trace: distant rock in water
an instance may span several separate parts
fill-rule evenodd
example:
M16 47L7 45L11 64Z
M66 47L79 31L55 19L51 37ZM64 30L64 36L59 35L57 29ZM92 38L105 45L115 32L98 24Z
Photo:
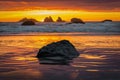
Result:
M30 20L28 20L24 22L23 21L22 25L35 25L35 22Z
M19 22L24 22L28 20L27 18L24 18L18 21Z
M40 59L40 63L47 63L45 64L49 63L48 64L50 63L55 64L53 63L57 64L56 63L60 64L64 64L69 63L69 61L78 56L79 56L79 54L73 45L67 40L60 40L62 41L54 42L52 43L47 45L47 46L42 47L39 51L37 55L37 59L38 57ZM42 61L44 62L41 62Z
M54 22L51 16L47 17L44 19L44 22Z
M57 17L59 18L55 21L58 22L65 22L64 19L63 21L61 17Z
M71 21L71 23L80 23L84 24L86 23L81 20L82 19L76 18L72 18Z
M28 19L29 18L24 18L18 21L20 22L24 22L30 20L28 21L38 22L40 21L36 21L38 20L32 18Z
M106 20L101 21L103 22L114 22L112 20L106 19Z

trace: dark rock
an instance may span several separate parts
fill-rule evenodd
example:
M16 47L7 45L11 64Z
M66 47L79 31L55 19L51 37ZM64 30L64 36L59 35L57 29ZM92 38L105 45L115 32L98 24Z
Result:
M59 18L55 21L58 22L65 22L64 19L63 21L61 17L57 17Z
M26 17L22 19L17 22L24 22L28 20Z
M71 24L73 23L69 22L67 23L66 24L66 25Z
M71 23L80 23L84 24L86 23L81 20L82 19L76 18L72 18L71 21Z
M28 20L24 22L23 21L22 25L35 25L35 22L30 20Z
M24 18L18 21L20 22L24 22L30 20L28 21L38 22L40 21L36 21L38 20L32 18L28 19L29 18Z
M51 16L47 17L44 19L44 22L54 22Z
M64 64L67 63L74 58L78 56L79 56L79 54L73 45L67 40L61 40L63 41L54 42L50 44L49 44L46 46L42 47L39 51L37 55L37 57L38 59L39 57L40 61L44 61L40 63L58 63L62 64L60 63Z
M106 19L106 20L101 21L103 22L112 22L112 20Z
M32 19L27 19L34 22L40 22L35 19L31 18Z

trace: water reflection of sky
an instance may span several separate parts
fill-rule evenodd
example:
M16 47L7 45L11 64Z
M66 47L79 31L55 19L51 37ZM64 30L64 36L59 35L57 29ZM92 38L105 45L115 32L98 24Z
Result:
M25 46L23 47L28 47L39 48L49 43L57 41L64 39L70 40L78 49L84 48L88 48L92 47L93 49L93 47L98 48L103 47L101 48L106 47L104 48L108 47L107 48L113 47L111 48L119 48L120 46L120 40L119 36L1 36L0 39L0 45L3 46L3 45L8 46L14 46L21 47Z

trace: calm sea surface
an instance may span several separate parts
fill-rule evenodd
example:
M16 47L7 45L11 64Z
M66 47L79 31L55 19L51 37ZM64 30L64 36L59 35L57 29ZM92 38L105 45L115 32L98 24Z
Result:
M68 35L64 36L64 35L59 36L55 35L26 35L28 36L22 35L17 35L15 36L11 35L9 36L0 36L0 80L120 80L120 35ZM40 48L52 42L63 40L63 39L68 40L74 45L79 52L80 53L79 57L74 59L73 62L70 63L70 65L50 65L40 64L40 61L34 56L36 56L39 49Z

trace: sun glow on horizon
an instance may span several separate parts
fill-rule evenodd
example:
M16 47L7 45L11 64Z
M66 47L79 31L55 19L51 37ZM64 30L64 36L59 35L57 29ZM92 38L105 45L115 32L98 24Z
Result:
M77 10L79 11L73 10L32 10L30 11L0 11L0 16L1 14L0 21L3 22L1 21L6 22L10 22L14 21L12 22L18 21L23 18L24 18L24 17L37 19L39 21L43 21L44 18L48 16L51 16L54 20L54 21L58 18L56 17L61 17L62 19L66 21L70 21L71 18L75 17L80 18L85 21L100 21L106 19L112 19L114 21L120 21L120 12L90 12Z

